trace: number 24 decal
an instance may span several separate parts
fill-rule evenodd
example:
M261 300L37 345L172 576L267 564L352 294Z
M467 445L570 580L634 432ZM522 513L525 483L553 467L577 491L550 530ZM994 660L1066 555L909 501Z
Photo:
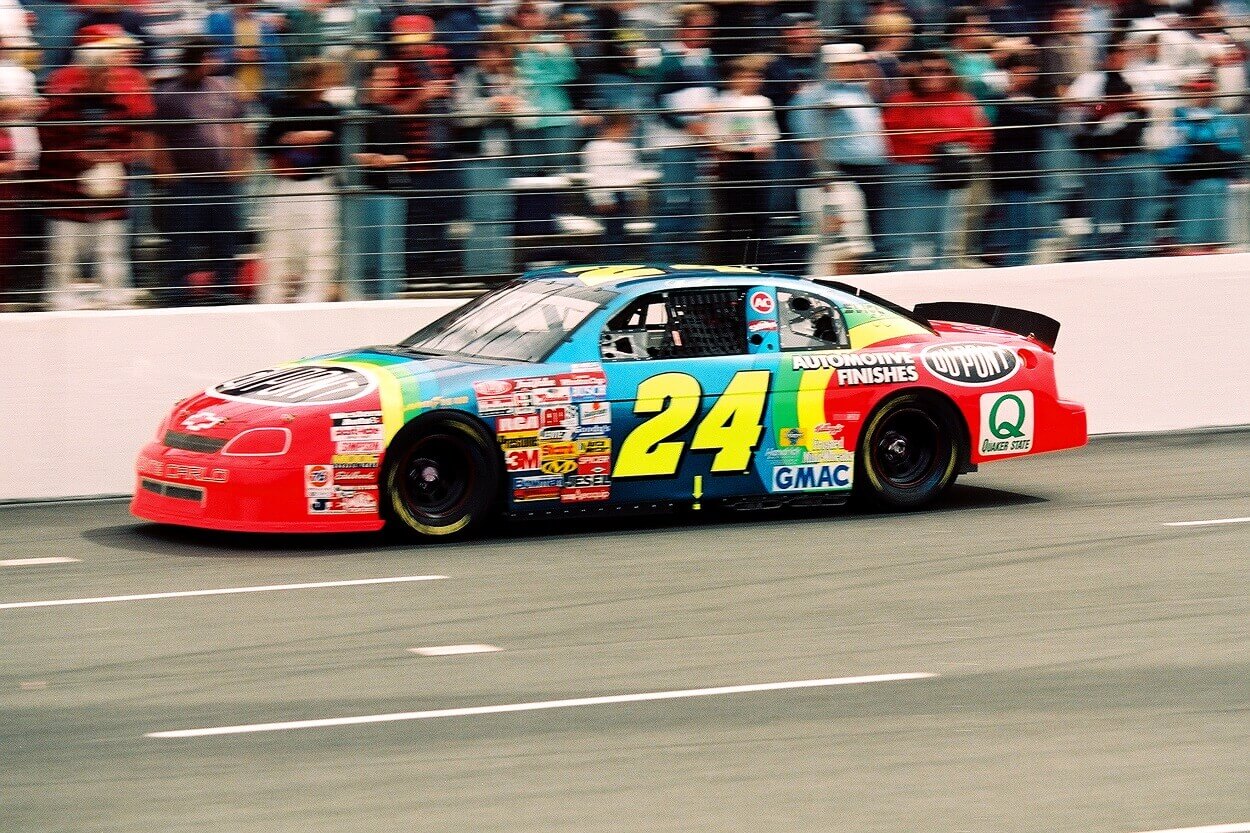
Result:
M672 372L651 377L639 383L634 408L635 415L655 414L636 427L623 441L613 475L619 478L676 475L685 447L685 442L669 439L690 425L700 412L703 391L697 380L688 374ZM754 451L759 445L764 426L762 421L771 375L768 370L738 371L701 421L689 445L695 451L716 450L710 469L714 473L743 473L747 471Z

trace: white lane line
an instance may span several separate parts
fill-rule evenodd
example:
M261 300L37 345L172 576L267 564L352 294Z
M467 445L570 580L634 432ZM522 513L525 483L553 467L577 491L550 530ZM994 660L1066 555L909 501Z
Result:
M1237 517L1231 518L1193 521L1171 522L1165 523L1162 525L1172 527L1186 527L1216 525L1231 524L1250 523L1250 517Z
M0 567L36 566L41 565L65 563L78 563L81 559L63 556L56 557L42 557L28 558L6 559L0 560Z
M407 649L411 652L423 656L431 657L496 652L503 650L497 646L485 644L464 644L457 645L422 647Z
M638 702L693 698L746 693L800 689L923 679L937 677L935 673L915 672L739 685L567 699L370 715L329 718L153 732L145 736L153 738L187 738L254 733L453 717L459 717Z
M1237 823L1181 828L1153 831L1148 831L1145 833L1250 833L1250 822Z
M69 599L0 603L0 610L25 608L93 604L160 599L262 592L370 585L439 580L448 577L441 575L406 576L349 580L211 589Z

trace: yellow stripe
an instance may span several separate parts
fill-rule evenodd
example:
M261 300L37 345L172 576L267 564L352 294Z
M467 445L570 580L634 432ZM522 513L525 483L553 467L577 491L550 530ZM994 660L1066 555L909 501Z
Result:
M921 326L902 319L879 319L862 323L850 329L849 334L852 350L864 349L886 340L903 336L919 334L926 332Z
M825 402L826 391L835 371L831 369L802 371L796 398L798 427L805 432L826 421Z
M401 386L395 377L376 365L338 360L316 361L316 364L345 367L359 371L374 379L378 386L383 418L384 435L387 445L403 426L405 421L404 401Z

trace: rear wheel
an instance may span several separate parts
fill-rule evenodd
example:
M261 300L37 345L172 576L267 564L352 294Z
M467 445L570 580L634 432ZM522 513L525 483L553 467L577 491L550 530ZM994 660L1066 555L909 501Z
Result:
M934 397L909 393L889 400L873 413L860 438L855 487L867 501L882 508L897 509L917 508L933 500L954 482L961 457L964 436L960 416L951 405Z
M500 480L496 448L479 427L468 419L448 415L433 417L405 430L389 448L383 482L386 492L382 502L389 529L411 538L444 538L465 536L478 529L483 521L495 513Z

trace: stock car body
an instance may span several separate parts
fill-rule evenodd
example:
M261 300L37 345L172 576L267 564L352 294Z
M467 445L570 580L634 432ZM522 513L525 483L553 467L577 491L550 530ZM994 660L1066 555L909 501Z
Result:
M232 531L283 532L372 531L388 525L421 538L465 534L497 515L574 512L628 506L727 504L750 509L793 503L841 503L854 492L886 508L913 508L929 502L965 472L987 462L1081 446L1087 441L1084 407L1062 399L1056 388L1052 350L1059 324L1037 313L971 304L933 304L910 311L843 284L815 282L738 267L602 266L540 270L480 297L395 345L376 346L292 362L225 381L178 403L138 458L133 514L154 522Z

